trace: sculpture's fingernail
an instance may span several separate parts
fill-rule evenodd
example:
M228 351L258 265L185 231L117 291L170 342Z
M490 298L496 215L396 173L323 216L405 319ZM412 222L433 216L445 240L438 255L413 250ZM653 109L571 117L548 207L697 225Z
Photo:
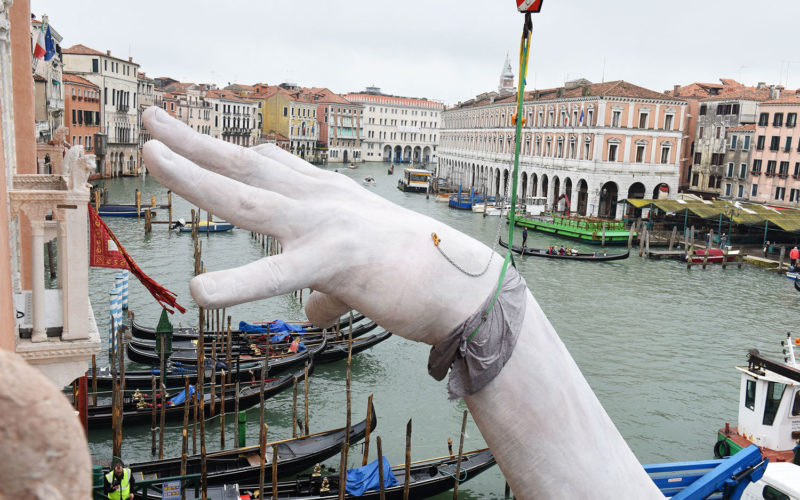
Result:
M201 276L199 279L203 290L208 298L210 298L214 295L216 290L216 286L215 281L211 279L207 279Z

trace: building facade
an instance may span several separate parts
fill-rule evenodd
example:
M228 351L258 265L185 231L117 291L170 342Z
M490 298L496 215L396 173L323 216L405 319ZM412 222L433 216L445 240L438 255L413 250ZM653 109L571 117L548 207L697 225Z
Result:
M47 143L53 139L56 129L65 124L64 113L64 92L62 76L63 70L63 64L60 44L62 40L61 35L48 23L47 16L43 16L42 22L35 19L31 20L31 35L35 41L40 31L49 29L54 43L55 53L50 60L38 59L33 60L35 111L37 143Z
M197 111L196 126L206 128L213 137L235 144L247 147L256 145L261 135L258 120L260 104L259 100L241 96L230 90L207 90L202 103L198 104Z
M379 88L369 87L363 92L346 94L342 96L350 102L363 105L362 126L362 148L364 161L381 161L399 163L427 164L436 162L440 135L439 129L442 119L443 104L434 100L393 96L381 93Z
M276 133L289 138L289 151L294 154L310 161L321 159L325 152L317 149L320 133L317 121L317 105L313 99L311 89L303 88L293 83L283 83L277 86L270 86L261 84L254 86L256 92L253 96L261 101L261 112L263 117L262 128L262 135Z
M101 130L101 97L100 87L76 74L64 73L63 77L65 96L65 106L66 124L69 130L68 136L70 144L83 146L84 150L89 153L95 154L95 145ZM96 163L95 168L96 172L102 174L101 160L96 156Z
M569 202L570 211L585 215L620 218L623 214L617 204L623 198L665 198L677 192L680 153L687 102L622 81L593 84L585 80L575 80L560 88L528 92L525 96L521 144L519 197L546 197L550 209L564 209ZM510 176L514 155L516 96L490 92L448 109L443 113L441 145L439 149L439 177L448 178L451 184L480 189L491 195L510 196Z
M731 95L702 99L699 105L692 169L689 191L707 199L718 197L724 190L720 189L727 165L725 158L730 143L726 131L731 128L755 123L757 105L760 100L768 98L768 89L751 92L748 88Z
M317 103L316 112L317 125L319 132L319 138L317 150L321 155L325 155L330 162L350 163L363 161L361 146L362 114L363 110L362 105L352 103L326 88L313 88L311 92L312 100Z
M126 60L112 56L110 51L103 53L82 45L75 45L63 51L65 69L90 81L102 89L101 133L106 135L107 147L104 158L104 171L107 176L135 175L139 174L139 112L137 100L139 65L130 58Z
M797 208L800 203L800 131L797 124L797 118L800 113L800 88L797 92L787 93L774 99L759 103L758 120L755 129L755 148L752 154L752 163L748 188L751 201L772 205Z
M722 176L722 183L719 198L731 200L748 200L747 188L749 167L751 163L754 141L755 123L741 126L728 128L726 132L726 150L723 162L724 168Z

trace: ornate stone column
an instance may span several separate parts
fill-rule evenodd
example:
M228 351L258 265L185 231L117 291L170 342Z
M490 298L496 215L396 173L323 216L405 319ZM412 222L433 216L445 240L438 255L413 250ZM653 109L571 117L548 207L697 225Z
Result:
M30 221L31 243L31 260L32 264L31 277L33 327L32 342L43 342L47 340L45 320L45 310L44 255L45 217L47 213L47 207L37 203L26 203L20 207Z

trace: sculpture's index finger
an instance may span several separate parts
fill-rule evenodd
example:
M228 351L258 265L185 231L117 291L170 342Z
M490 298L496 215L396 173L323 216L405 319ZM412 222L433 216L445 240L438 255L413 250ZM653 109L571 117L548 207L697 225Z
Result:
M189 126L174 118L156 106L152 106L143 113L142 118L145 126L152 136L180 155L207 169L233 179L257 185L257 187L270 187L276 179L281 179L285 182L298 174L277 162L269 160L249 149L196 132ZM269 162L268 168L264 168L266 162Z

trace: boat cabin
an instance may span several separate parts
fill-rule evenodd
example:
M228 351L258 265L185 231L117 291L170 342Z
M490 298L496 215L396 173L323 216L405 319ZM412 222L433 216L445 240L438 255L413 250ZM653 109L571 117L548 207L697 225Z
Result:
M406 168L404 171L403 176L398 183L398 189L407 192L427 192L432 173L432 171L422 169Z
M790 451L797 445L800 438L800 370L788 364L777 362L761 357L756 350L750 353L748 367L735 367L741 374L740 396L738 415L738 430L739 434L760 447L780 451Z
M546 197L525 197L525 211L526 215L531 216L537 216L541 215L546 211L547 199Z

